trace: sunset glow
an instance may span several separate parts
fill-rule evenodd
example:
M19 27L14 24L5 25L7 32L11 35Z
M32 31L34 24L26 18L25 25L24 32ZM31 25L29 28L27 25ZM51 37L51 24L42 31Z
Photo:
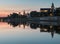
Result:
M17 12L21 12L22 10L26 10L30 11L35 10L39 11L40 9L41 8L46 7L50 7L52 5L50 5L53 1L55 3L56 7L58 6L60 6L59 4L60 2L60 0L59 1L55 0L54 1L52 0L0 0L0 15L1 17L9 15L10 13ZM44 2L45 4L46 5L43 4ZM33 4L33 2L34 2L34 3Z

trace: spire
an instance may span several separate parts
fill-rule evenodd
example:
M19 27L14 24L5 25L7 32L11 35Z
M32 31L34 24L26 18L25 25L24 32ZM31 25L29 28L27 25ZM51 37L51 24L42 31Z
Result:
M52 1L52 4L51 8L54 9L54 3Z
M25 9L23 12L23 15L25 15Z
M54 14L54 3L52 3L51 7L52 17Z

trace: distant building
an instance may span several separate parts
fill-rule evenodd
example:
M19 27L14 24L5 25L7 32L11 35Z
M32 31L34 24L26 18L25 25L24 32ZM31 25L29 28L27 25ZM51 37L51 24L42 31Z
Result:
M25 10L23 11L23 15L26 15Z
M59 16L60 16L60 7L56 8L56 15Z
M54 16L55 14L54 15L55 9L54 4L53 2L51 8L41 8L40 11L42 16Z

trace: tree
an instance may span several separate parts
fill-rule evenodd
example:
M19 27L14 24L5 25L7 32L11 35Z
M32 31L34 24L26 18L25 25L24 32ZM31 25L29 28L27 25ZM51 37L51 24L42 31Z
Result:
M35 11L31 11L30 14L31 17L40 17L40 12Z

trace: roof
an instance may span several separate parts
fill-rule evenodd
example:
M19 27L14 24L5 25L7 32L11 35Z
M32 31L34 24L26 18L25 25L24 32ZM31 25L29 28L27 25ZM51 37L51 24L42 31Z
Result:
M50 10L52 8L42 8L39 10Z

